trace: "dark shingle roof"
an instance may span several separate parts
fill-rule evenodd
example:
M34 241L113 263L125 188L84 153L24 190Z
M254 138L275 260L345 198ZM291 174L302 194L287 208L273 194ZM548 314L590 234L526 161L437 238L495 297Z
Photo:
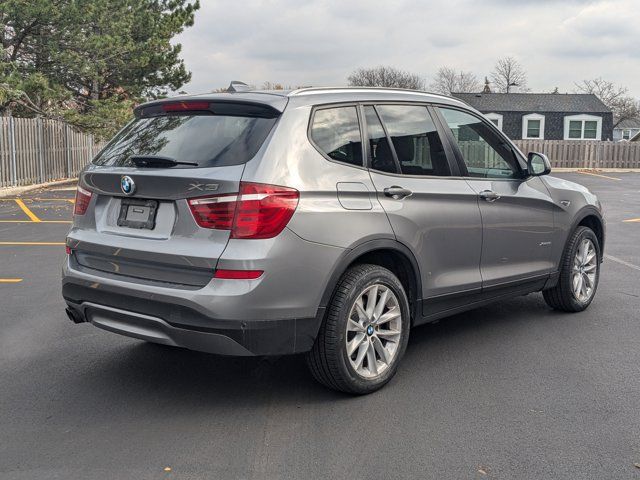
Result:
M592 94L557 94L535 93L488 93L454 93L453 96L466 102L481 112L486 113L497 111L536 112L572 112L599 113L612 112L598 97Z
M628 119L624 120L618 124L615 128L618 129L633 129L640 128L640 118L635 118L633 119Z

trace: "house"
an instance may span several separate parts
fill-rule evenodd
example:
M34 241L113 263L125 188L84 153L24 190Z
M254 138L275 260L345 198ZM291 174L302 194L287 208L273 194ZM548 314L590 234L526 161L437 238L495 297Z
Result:
M640 133L640 118L633 119L628 119L621 122L614 128L613 133L613 140L618 141L623 140L628 141L630 140Z
M580 140L611 140L613 136L613 113L597 96L590 94L526 93L454 93L453 96L460 99L480 111L511 139Z

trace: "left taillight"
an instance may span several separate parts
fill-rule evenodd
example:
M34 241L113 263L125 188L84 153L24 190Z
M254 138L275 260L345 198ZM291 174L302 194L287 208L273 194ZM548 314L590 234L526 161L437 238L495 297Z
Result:
M263 239L275 237L283 230L296 210L299 198L299 192L293 188L248 182L241 182L239 193L220 195L203 198L188 199L188 204L196 222L200 227L214 229L231 230L230 237L236 239Z
M74 215L83 215L85 214L89 204L93 193L85 189L78 185L76 193L74 211Z

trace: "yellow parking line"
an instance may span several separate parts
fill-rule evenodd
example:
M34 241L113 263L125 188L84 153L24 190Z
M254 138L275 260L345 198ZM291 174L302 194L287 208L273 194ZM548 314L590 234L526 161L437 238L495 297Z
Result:
M41 221L24 203L21 199L15 199L16 204L20 207L27 216L34 222L39 222Z
M56 201L69 202L74 203L75 201L74 199L70 198L41 198L37 197L39 198L34 198L30 200L42 202L52 201Z
M622 179L618 178L617 178L604 175L586 171L580 170L578 170L577 173L595 176L612 180L619 181Z
M0 278L0 283L18 283L22 282L23 279L19 278Z
M30 220L0 220L0 223L53 223L70 224L74 222L67 220L41 220L37 222L34 222Z
M0 242L0 245L7 246L63 246L66 244L63 242Z
M639 222L640 224L640 218L635 218L631 219L625 220L623 222L629 223L634 222Z

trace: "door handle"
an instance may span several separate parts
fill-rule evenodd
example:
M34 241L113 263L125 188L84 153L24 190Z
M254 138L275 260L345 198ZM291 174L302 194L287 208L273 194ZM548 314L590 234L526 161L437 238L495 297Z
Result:
M493 202L500 198L500 195L495 192L491 190L484 190L479 193L479 197L487 201L488 202Z
M385 196L390 197L396 200L399 200L411 195L413 192L410 190L403 188L399 186L391 186L383 190Z

